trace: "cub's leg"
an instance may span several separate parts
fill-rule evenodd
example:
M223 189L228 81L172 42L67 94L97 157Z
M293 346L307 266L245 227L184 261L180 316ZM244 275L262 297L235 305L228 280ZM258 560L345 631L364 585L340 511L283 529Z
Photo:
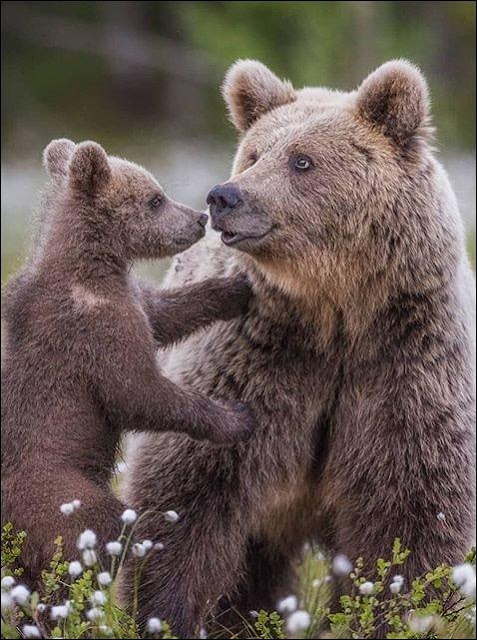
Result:
M119 535L122 523L120 517L124 507L120 501L107 486L98 485L78 473L70 472L63 476L57 477L51 483L45 482L43 487L31 487L31 495L24 509L14 508L13 522L16 529L25 530L27 535L22 555L22 562L26 569L25 577L32 589L41 589L41 572L48 567L55 550L54 540L61 535L63 542L63 556L66 561L78 560L82 562L81 550L77 548L77 540L82 531L89 528L96 533L97 539L96 551L99 562L104 569L108 569L110 560L105 551L105 544ZM70 515L66 516L60 512L60 505L78 498L82 505Z

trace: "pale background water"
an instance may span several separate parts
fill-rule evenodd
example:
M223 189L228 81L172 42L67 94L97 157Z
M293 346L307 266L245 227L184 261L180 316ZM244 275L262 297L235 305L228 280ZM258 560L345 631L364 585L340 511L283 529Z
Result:
M223 146L212 148L210 142L203 140L192 144L184 142L164 146L159 157L140 158L136 148L134 157L125 152L124 156L136 161L143 162L173 198L196 208L204 208L207 192L215 183L223 180L228 176L234 151L232 144L228 149ZM32 217L34 213L40 189L45 182L45 175L41 165L41 152L39 148L38 157L27 162L8 162L8 155L2 167L1 215L2 235L1 240L2 262L2 281L21 264L28 246ZM476 161L473 153L444 155L441 159L450 176L469 235L475 235L476 219L475 199L476 195L475 181ZM165 265L149 263L141 266L140 272L151 277L160 277Z

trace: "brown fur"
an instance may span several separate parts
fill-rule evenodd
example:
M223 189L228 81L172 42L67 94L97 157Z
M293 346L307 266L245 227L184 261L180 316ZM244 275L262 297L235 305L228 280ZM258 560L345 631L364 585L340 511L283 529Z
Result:
M31 584L52 557L54 538L63 535L66 559L78 554L75 545L78 534L86 527L93 528L102 543L117 535L123 506L111 491L110 484L121 433L125 430L181 431L197 439L207 438L226 445L248 434L251 422L247 412L240 403L221 404L192 389L177 387L160 373L155 357L156 343L166 347L214 321L231 319L246 310L251 289L243 277L215 278L177 290L159 292L134 280L129 274L132 259L144 257L158 258L184 250L203 236L206 216L168 199L152 176L137 165L109 156L95 143L74 144L66 140L51 142L43 156L52 181L47 198L49 210L43 212L43 235L23 272L9 282L5 294L8 347L2 374L2 518L28 534L23 558ZM83 506L67 519L59 513L60 504L79 498Z
M259 425L251 440L228 449L191 441L178 434L141 436L132 457L127 500L150 515L139 524L138 537L153 537L166 543L164 553L148 562L139 595L141 620L153 615L168 619L180 637L190 637L209 612L221 613L232 606L246 616L249 609L273 608L277 598L293 590L293 562L306 539L315 539L332 554L343 552L353 560L362 555L369 575L378 556L389 557L394 536L413 549L411 559L402 569L408 586L412 577L442 562L460 562L472 541L474 392L472 350L472 274L466 258L461 224L451 187L429 144L427 87L421 74L411 64L398 60L382 67L352 93L307 88L291 92L287 84L288 102L275 101L283 93L283 82L264 69L260 63L242 60L227 76L224 90L233 121L244 131L229 182L210 194L213 225L236 251L222 245L217 235L181 257L179 271L171 270L168 283L186 283L210 273L223 276L238 265L247 270L256 295L246 316L227 325L215 326L164 357L167 372L179 381L251 404ZM165 524L156 514L169 507L183 515L176 525ZM224 209L225 188L234 188L240 202ZM300 172L295 164L304 155L312 160L310 169ZM127 593L132 575L128 572L123 591ZM444 511L445 523L435 516Z

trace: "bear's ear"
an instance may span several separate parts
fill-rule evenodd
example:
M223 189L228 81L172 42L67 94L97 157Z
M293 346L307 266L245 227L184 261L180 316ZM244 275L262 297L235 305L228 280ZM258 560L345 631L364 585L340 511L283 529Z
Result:
M98 144L94 142L83 142L77 146L69 165L69 171L70 181L73 187L81 191L90 195L97 195L107 186L111 178L111 171L107 155L103 148Z
M76 145L69 139L57 139L50 142L44 150L43 153L43 165L51 178L57 180L64 178L66 176L67 172L68 163L75 149Z
M291 102L297 98L295 92L290 82L281 80L262 63L252 60L239 60L232 65L226 75L222 87L222 93L227 104L231 120L235 127L242 132L246 130L261 116L272 109Z
M418 68L406 60L393 60L382 65L364 80L357 93L357 105L359 113L368 121L382 130L384 134L390 137L401 146L417 133L425 133L429 123L429 100L427 83Z

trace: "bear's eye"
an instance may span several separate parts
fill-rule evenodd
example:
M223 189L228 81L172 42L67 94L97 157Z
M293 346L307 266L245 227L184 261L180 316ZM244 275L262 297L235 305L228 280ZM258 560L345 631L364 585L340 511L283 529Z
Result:
M151 207L155 209L159 207L161 204L163 200L163 198L161 195L157 194L156 194L149 203Z
M293 158L293 166L297 171L304 172L308 170L314 166L311 158L305 155L298 155Z
M248 159L248 163L247 163L249 167L253 166L257 161L258 159L258 155L256 152L252 152L249 156Z

